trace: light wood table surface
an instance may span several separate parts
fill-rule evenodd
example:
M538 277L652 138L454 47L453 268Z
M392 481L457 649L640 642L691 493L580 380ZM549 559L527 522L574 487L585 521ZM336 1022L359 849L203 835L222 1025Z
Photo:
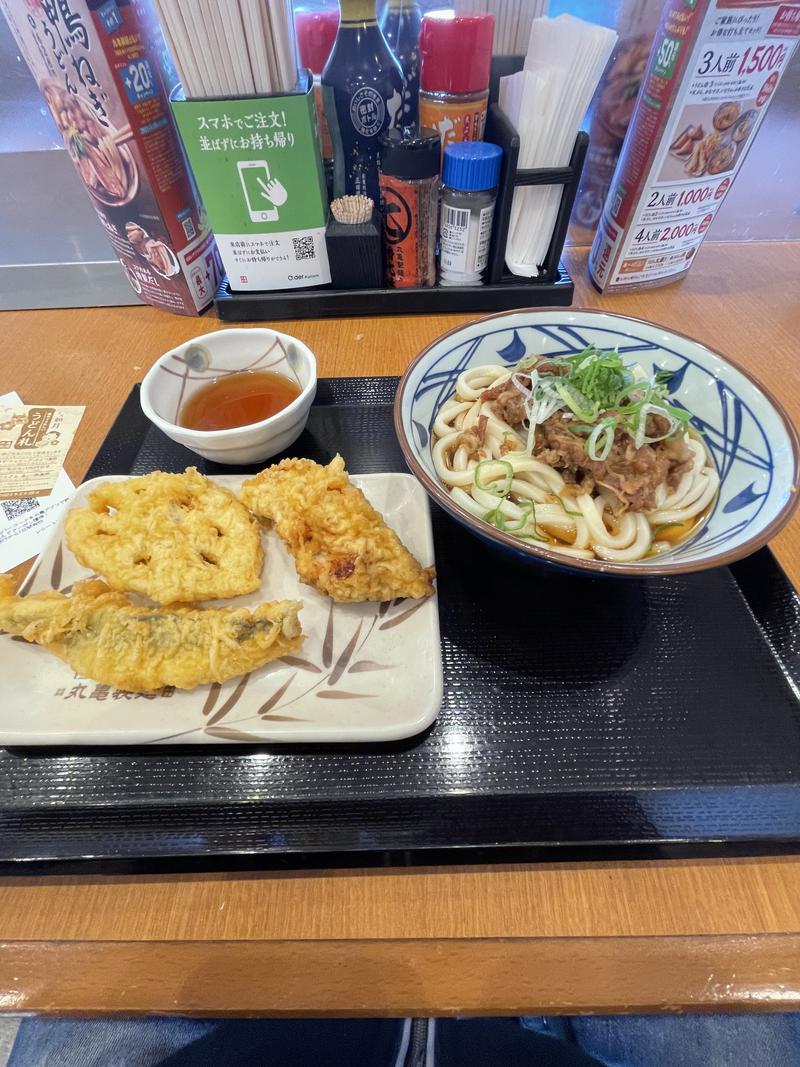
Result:
M0 879L0 1011L99 1012L178 1012L235 1014L420 1014L703 1009L798 1009L800 1003L800 861L794 857L679 861L563 863L110 877L19 877ZM572 249L567 258L576 279L576 306L601 307L662 323L700 339L754 371L782 400L800 424L800 244L705 246L684 283L644 293L602 298L586 282L584 251ZM81 479L127 393L159 354L177 343L220 326L212 316L194 321L139 307L0 314L0 393L16 388L27 403L84 403L88 407L66 465L74 481ZM288 322L279 325L314 349L322 376L400 373L418 349L469 316L432 316ZM800 524L797 519L772 544L794 584L800 582Z

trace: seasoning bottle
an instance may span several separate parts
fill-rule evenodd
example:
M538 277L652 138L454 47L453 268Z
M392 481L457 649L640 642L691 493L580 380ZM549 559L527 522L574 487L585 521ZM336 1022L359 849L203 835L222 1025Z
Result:
M438 216L440 142L438 133L432 129L412 127L386 131L381 142L380 183L383 219L385 276L388 286L402 288L434 286L436 281L435 256Z
M307 67L312 73L314 85L314 94L320 135L321 149L323 160L326 164L333 159L333 150L330 133L323 107L320 76L331 52L338 28L339 18L338 8L329 8L322 10L297 10L294 16L298 54L301 66Z
M369 196L376 204L379 199L378 167L381 135L389 128L397 126L402 109L403 77L399 64L389 47L375 18L375 0L340 0L341 15L339 27L332 51L322 75L323 102L333 144L334 156L333 188L335 197L359 194Z
M441 209L440 248L440 285L447 286L482 284L481 275L487 264L502 155L502 148L493 144L464 142L445 147Z
M428 14L423 18L420 34L420 74L419 119L421 125L436 129L440 134L443 148L453 142L482 140L486 115L494 29L494 15L486 14L454 17L442 11Z
M381 27L388 44L400 64L404 77L403 107L401 122L403 126L416 125L418 121L420 56L419 43L421 16L419 4L414 0L387 0L382 16Z

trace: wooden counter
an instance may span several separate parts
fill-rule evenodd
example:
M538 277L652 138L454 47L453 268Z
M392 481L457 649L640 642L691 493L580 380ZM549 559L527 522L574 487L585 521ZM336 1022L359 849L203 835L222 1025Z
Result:
M205 1014L433 1014L748 1008L786 1010L800 1008L800 859L785 858L740 860L533 864L430 868L112 877L8 878L0 880L0 1010L68 1012L191 1012ZM576 280L576 306L602 307L672 326L729 355L759 375L800 424L800 244L705 246L685 282L647 293L601 298L585 280L585 253L573 249L568 258ZM80 480L130 387L167 347L220 326L213 317L189 320L144 308L2 313L0 393L15 388L27 403L82 403L88 408L66 466L74 480ZM281 323L316 351L320 375L396 374L423 345L467 317L437 316ZM800 520L794 521L772 545L795 585L800 581Z

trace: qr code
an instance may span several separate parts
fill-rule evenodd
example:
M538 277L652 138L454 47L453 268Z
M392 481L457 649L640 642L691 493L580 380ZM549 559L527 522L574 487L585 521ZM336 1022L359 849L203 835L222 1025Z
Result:
M182 221L182 226L187 240L193 240L196 235L196 229L193 221L190 216Z
M32 511L40 509L40 505L37 500L30 498L15 499L0 501L0 505L7 520L12 521Z
M305 236L303 237L293 237L292 239L294 250L296 260L314 259L315 255L314 240L313 236Z

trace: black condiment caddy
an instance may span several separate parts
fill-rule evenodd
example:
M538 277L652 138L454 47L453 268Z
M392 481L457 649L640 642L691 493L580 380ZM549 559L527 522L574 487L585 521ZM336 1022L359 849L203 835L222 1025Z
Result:
M580 132L576 139L569 165L562 168L518 169L519 135L497 103L489 106L484 139L503 148L503 160L496 204L491 246L484 284L448 287L335 289L330 286L263 292L235 292L223 281L215 299L216 313L221 320L232 322L393 314L460 312L488 312L535 306L570 306L574 295L573 281L560 260L589 142L588 134ZM544 265L544 273L536 278L524 278L511 274L505 267L505 252L514 190L517 186L560 185L563 190L555 227Z

